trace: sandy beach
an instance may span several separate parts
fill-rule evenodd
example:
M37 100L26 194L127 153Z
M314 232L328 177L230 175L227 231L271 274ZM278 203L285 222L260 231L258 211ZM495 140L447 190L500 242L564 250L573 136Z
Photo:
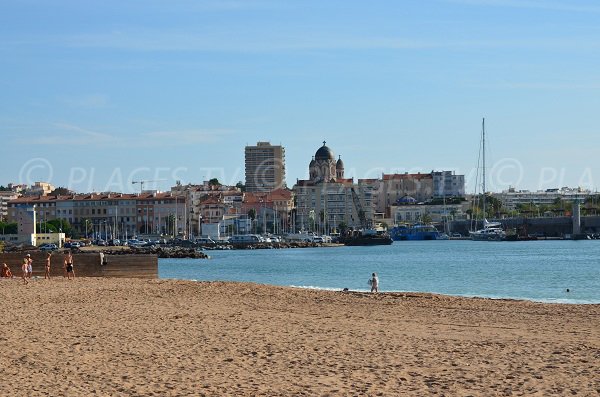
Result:
M199 395L411 395L479 396L508 395L600 395L600 305L566 305L415 294L375 294L316 291L237 283L200 283L189 281L81 278L71 282L58 277L50 281L35 280L25 287L20 280L0 280L0 295L3 311L0 321L0 396L176 396Z

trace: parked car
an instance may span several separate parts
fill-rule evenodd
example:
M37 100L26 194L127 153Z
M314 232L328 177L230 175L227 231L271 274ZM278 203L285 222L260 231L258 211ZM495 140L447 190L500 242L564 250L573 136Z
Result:
M199 238L195 240L196 245L197 244L212 245L216 244L216 243L213 239L209 238Z
M71 248L80 248L82 246L80 242L76 241L71 241Z
M260 236L256 235L248 234L250 235L235 235L230 237L229 241L233 244L247 244L258 243L262 242L262 238Z
M43 251L53 251L58 249L58 246L55 244L51 243L47 243L40 246L39 249Z

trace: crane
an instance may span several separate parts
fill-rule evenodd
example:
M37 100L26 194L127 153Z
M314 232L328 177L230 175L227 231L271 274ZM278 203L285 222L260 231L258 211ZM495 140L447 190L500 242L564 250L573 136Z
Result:
M358 215L360 223L362 228L366 228L371 226L370 225L366 218L365 213L365 212L361 203L358 195L353 186L351 190L352 197L354 205Z
M149 183L154 182L164 181L166 179L161 179L157 180L148 180L132 181L132 184L140 184L140 193L144 192L143 191L143 187L145 183Z

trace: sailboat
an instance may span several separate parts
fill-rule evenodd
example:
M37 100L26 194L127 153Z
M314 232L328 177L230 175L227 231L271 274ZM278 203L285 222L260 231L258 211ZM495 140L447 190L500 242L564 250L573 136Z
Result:
M481 241L499 241L505 239L506 235L505 231L501 227L501 223L497 222L490 222L485 218L486 210L486 202L485 198L486 190L486 179L485 168L486 164L485 153L485 119L482 120L482 163L481 161L482 168L482 193L483 197L482 204L483 222L482 229L470 231L470 236L472 240Z

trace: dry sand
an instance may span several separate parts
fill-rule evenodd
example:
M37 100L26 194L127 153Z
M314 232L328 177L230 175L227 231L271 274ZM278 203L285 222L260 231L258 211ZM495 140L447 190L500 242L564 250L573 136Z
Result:
M58 278L51 281L37 280L24 287L18 280L0 280L0 299L4 310L0 318L0 396L118 396L257 395L444 395L449 396L540 395L600 395L600 305L565 305L481 299L470 299L421 294L373 294L315 291L236 283L197 283L189 281L81 278L71 282Z

